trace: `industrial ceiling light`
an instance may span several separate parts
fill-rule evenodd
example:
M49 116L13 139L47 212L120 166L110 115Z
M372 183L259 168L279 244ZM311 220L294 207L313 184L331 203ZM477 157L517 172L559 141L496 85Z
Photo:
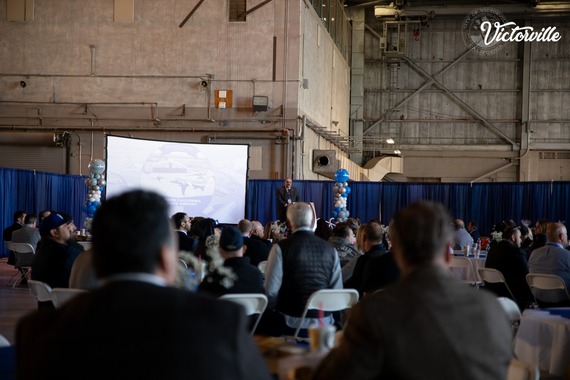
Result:
M394 144L395 142L392 138L388 138L386 141L387 144Z

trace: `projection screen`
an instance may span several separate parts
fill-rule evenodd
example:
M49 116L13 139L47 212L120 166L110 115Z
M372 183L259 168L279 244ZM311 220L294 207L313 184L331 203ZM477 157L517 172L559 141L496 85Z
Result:
M192 217L201 216L213 218L220 223L235 224L244 217L245 210L248 164L248 145L208 144L185 143L107 136L106 143L106 166L107 178L106 197L110 197L129 190L139 188L156 191L166 197L170 205L170 215L179 212L185 212Z

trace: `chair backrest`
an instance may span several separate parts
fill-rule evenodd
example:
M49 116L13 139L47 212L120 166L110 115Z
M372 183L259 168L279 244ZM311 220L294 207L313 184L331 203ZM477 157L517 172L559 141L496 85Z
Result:
M515 358L512 358L508 368L507 380L540 380L540 372L538 367L529 364L521 361Z
M84 289L68 288L53 288L51 292L51 299L53 304L56 309L61 307L64 303L68 301L72 298L79 294L87 292L88 291Z
M259 261L258 268L261 272L261 273L265 274L265 270L267 265L267 261L261 261L260 263Z
M259 315L254 324L252 328L251 333L253 335L259 323L263 313L268 303L268 299L265 295L260 293L258 294L239 293L237 294L227 294L220 297L220 299L228 300L242 305L245 309L246 315L252 315L257 314Z
M28 280L28 284L31 294L40 302L52 301L51 293L52 289L49 285L43 282L34 280Z
M477 277L471 260L466 257L456 256L451 256L450 264L449 265L451 274L458 279L475 286L479 285L478 284ZM468 272L466 277L461 278L457 276L455 272L452 269L455 268L464 269ZM472 278L473 280L468 279Z
M15 264L16 268L31 267L33 262L35 251L34 247L28 243L20 243L12 242L11 245L16 260Z
M530 273L526 275L526 280L531 290L536 302L537 300L535 294L534 289L538 289L543 291L554 290L560 290L564 291L566 295L568 300L570 300L570 295L567 290L565 282L559 276L551 274L534 273Z
M308 311L321 309L324 311L338 311L348 309L358 302L359 298L358 290L352 289L323 289L315 292L308 299L304 310L300 320L301 321L305 318ZM300 323L295 332L294 337L296 339L301 327Z
M503 274L499 270L490 268L479 268L478 271L479 275L484 282L493 283L503 283L508 292L512 299L516 301L516 299L513 294L505 280Z
M12 242L11 244L11 248L14 252L23 253L35 253L35 249L34 248L31 244L27 243L20 243Z

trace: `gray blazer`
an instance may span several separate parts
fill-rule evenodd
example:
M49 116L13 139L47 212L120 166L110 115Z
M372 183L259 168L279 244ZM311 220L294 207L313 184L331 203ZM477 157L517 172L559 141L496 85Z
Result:
M38 229L31 227L28 225L24 225L23 227L17 230L12 232L12 242L27 243L31 244L35 252L37 249L37 244L41 239L41 237Z
M353 307L350 312L341 345L330 353L320 364L315 379L359 379L433 379L505 380L511 356L512 333L505 314L493 295L474 289L453 279L444 268L428 267L411 272L399 282L367 297Z

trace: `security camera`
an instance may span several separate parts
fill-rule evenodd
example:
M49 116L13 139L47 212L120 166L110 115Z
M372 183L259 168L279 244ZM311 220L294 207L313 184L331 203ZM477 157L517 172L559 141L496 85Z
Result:
M205 88L208 87L208 82L204 80L200 82L201 86Z

